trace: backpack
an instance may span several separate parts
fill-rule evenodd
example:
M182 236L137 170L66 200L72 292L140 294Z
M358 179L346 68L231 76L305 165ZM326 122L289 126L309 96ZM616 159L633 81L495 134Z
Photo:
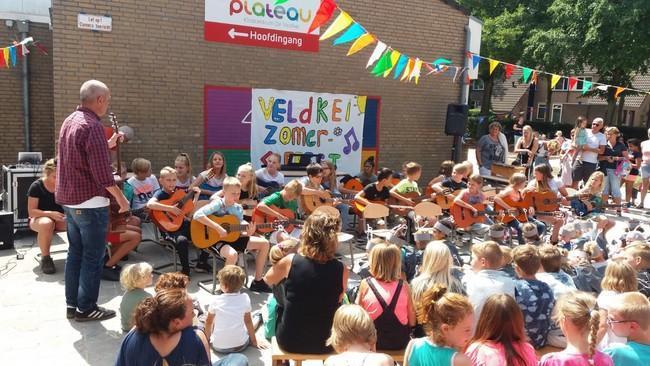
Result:
M396 290L392 297L390 304L386 304L386 302L373 283L372 279L366 280L366 282L378 301L382 308L382 314L373 321L377 331L377 350L403 350L407 345L410 340L410 328L408 324L402 325L395 314L395 309L398 300L401 294L401 290L403 286L403 280L399 280Z

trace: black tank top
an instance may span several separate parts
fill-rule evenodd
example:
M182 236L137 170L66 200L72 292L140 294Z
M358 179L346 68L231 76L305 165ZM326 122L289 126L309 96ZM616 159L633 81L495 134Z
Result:
M529 156L527 153L521 152L519 154L520 156L521 164L527 164L529 160ZM522 148L529 150L531 150L532 147L534 142L534 138L532 138L530 143L528 147L524 147L523 145L524 141L522 139Z
M320 263L296 253L293 258L290 271L285 283L285 304L276 333L278 343L283 350L294 353L320 354L333 352L330 347L325 346L326 339L329 337L335 311L340 305L339 298L342 291L343 265L340 261L333 259L325 263Z

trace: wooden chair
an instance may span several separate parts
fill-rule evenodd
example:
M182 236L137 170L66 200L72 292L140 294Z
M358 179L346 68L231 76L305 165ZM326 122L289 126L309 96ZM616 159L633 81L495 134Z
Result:
M379 219L385 220L389 215L389 207L380 204L370 203L364 208L363 215L364 220ZM388 235L393 231L389 229L372 229L374 228L366 223L366 228L367 240L370 241L375 235L380 234Z
M308 354L292 353L284 351L280 348L275 337L273 337L271 342L272 346L272 366L279 366L283 365L283 362L292 360L295 362L295 366L302 366L303 361L315 360L324 362L328 358L336 353L324 354ZM400 364L403 364L404 358L404 350L392 351L387 351L377 350L376 353L384 353L390 355L394 361Z
M430 202L421 202L414 207L414 211L416 215L428 218L429 219L435 219L442 214L442 210L440 206L434 203Z

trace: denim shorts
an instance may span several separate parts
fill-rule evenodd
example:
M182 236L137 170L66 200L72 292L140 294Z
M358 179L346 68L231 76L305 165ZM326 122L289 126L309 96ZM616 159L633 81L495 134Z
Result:
M606 172L604 184L603 194L610 195L615 198L621 198L622 196L620 188L621 184L621 178L615 174L616 169L606 169Z
M641 167L640 172L643 179L647 179L650 178L650 165L648 165L642 164Z

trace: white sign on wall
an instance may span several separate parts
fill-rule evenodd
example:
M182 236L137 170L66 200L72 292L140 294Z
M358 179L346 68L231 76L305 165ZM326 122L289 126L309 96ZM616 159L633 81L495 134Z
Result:
M357 174L361 163L362 143L365 113L366 97L354 95L317 93L300 91L290 91L267 89L252 89L251 147L251 160L257 169L261 166L261 158L272 152L279 153L282 157L287 153L311 154L333 161L338 167L338 173Z
M94 15L82 13L78 13L78 29L84 29L97 31L112 32L112 17L108 16Z

